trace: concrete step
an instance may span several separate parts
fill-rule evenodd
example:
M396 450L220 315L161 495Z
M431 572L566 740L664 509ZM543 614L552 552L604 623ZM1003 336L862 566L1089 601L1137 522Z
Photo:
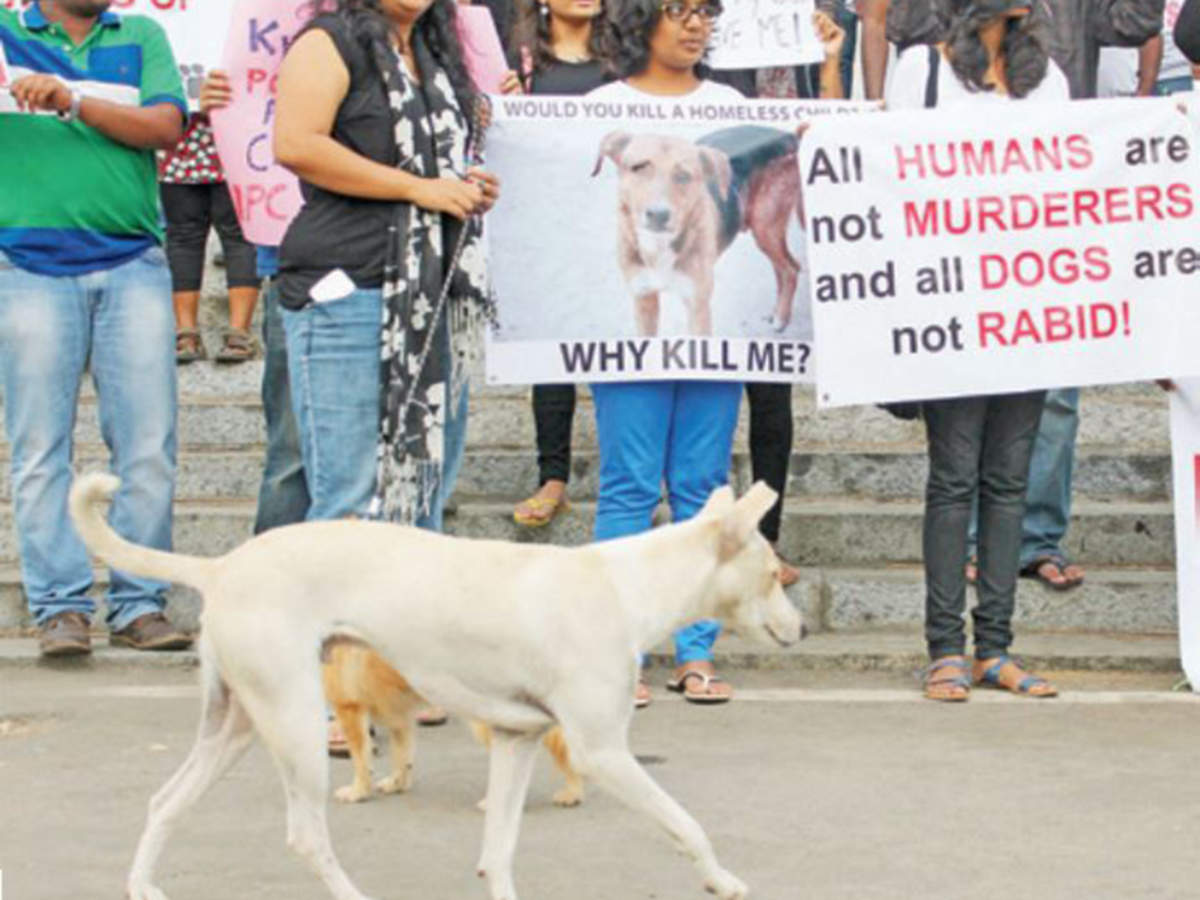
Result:
M819 566L875 566L893 563L920 563L922 507L918 502L879 503L871 500L792 501L785 509L780 550L797 564ZM1170 503L1076 502L1064 550L1084 564L1127 566L1172 566L1174 562L1173 526ZM446 521L447 532L463 536L513 541L579 545L591 541L595 504L579 503L545 529L527 529L513 523L511 503L462 503ZM251 535L255 504L250 502L188 502L176 504L174 544L182 552L209 555L222 554ZM0 564L17 560L11 507L0 507Z
M923 497L927 467L924 451L908 453L793 453L788 488L788 495L799 500L861 499L918 501ZM1165 501L1171 497L1169 457L1146 454L1129 455L1098 450L1078 453L1075 472L1075 496L1083 500ZM246 500L257 496L266 447L257 444L239 448L184 449L179 457L176 492L177 500ZM473 447L467 453L456 490L459 502L515 502L536 488L538 476L535 451ZM574 501L593 501L597 494L598 454L592 449L573 453L570 495ZM75 450L77 472L101 469L107 465L108 451L101 444L78 444ZM743 446L735 452L731 480L739 493L752 483L750 459ZM0 503L11 501L11 481L0 477ZM7 460L0 456L0 468L7 468Z
M927 661L920 635L911 632L844 632L813 635L790 649L766 649L733 636L722 636L715 648L716 665L724 672L772 671L778 673L880 672L906 675L919 670ZM1045 674L1081 672L1154 673L1173 677L1180 674L1178 641L1173 637L1156 635L1018 634L1013 650L1027 667ZM102 634L96 634L94 653L89 657L39 661L35 639L16 637L0 638L0 670L37 666L72 671L112 670L149 671L166 668L194 668L197 664L196 652L150 653L108 647ZM664 645L647 655L648 677L657 685L673 665L671 649Z
M186 449L255 445L264 441L260 399L261 361L226 367L207 362L180 367L180 446ZM800 453L852 452L886 454L924 452L923 424L901 421L872 406L817 411L811 388L799 385L794 391L795 452ZM1097 388L1084 392L1078 446L1082 452L1102 450L1111 454L1162 456L1170 453L1167 401L1158 394L1130 387L1124 390ZM532 449L535 435L527 388L517 387L494 388L479 386L473 394L468 440L471 447ZM582 390L575 419L574 446L583 452L596 448L594 420L587 390ZM93 392L86 383L75 438L79 443L100 443ZM743 407L737 442L744 446L747 419ZM7 453L7 444L0 444L0 453Z
M1178 630L1174 572L1160 569L1088 568L1086 585L1069 592L1056 592L1031 579L1019 580L1015 623L1019 631L1059 631L1128 634L1174 634ZM924 611L923 571L917 565L880 568L803 568L800 580L787 590L791 600L803 614L810 632L912 629L922 626ZM0 567L0 628L24 627L29 624L18 571L14 566ZM171 616L180 623L194 628L200 611L199 595L186 588L173 588L170 597ZM107 570L96 569L93 594L99 599L107 585Z

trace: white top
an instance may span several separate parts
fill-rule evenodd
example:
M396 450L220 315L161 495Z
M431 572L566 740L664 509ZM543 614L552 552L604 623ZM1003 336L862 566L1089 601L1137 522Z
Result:
M1100 52L1097 85L1097 98L1128 97L1136 95L1138 84L1139 48L1105 46L1100 48Z
M885 94L885 104L888 109L901 109L924 108L926 88L929 75L929 51L926 45L916 45L901 54L895 66ZM1010 103L1016 100L1010 95L994 91L971 91L959 81L948 61L943 57L938 68L937 104L939 108L963 103L980 104ZM1048 103L1063 103L1070 100L1069 84L1063 71L1051 60L1041 84L1020 101Z
M744 96L737 90L727 85L705 79L690 93L679 95L664 95L652 94L633 87L623 80L608 83L589 92L586 96L591 99L620 102L640 101L652 97L664 100L709 103L719 103L741 102L745 100Z

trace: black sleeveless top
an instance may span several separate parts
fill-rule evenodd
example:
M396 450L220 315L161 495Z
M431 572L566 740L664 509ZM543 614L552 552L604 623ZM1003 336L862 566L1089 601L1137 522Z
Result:
M296 310L308 304L311 287L333 269L343 269L358 288L376 288L382 285L387 230L392 220L393 201L375 201L330 192L301 180L301 188L305 203L287 230L281 245L279 281L283 307ZM332 131L333 139L367 159L391 166L396 164L395 141L391 125L391 112L382 77L372 59L367 45L360 40L351 21L334 13L317 16L308 27L328 33L350 74L349 90L336 114Z

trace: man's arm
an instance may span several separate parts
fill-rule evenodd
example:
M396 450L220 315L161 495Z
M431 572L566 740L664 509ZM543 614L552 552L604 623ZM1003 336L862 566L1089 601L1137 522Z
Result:
M888 60L889 47L886 35L886 16L890 0L859 0L858 9L861 24L862 44L862 65L865 97L869 100L882 100Z
M1177 46L1193 64L1200 63L1200 0L1185 0L1176 23L1173 36Z
M1163 58L1164 48L1164 40L1160 33L1143 45L1139 51L1139 58L1137 96L1153 96L1158 78Z
M177 143L182 136L183 124L181 112L173 103L160 103L145 107L134 107L85 96L79 107L79 120L116 142L135 149L168 150ZM11 92L19 108L28 112L52 112L66 114L71 108L71 89L63 82L51 75L39 74L23 77L12 85Z
M1088 5L1090 31L1095 40L1102 45L1140 47L1162 32L1164 17L1164 0L1095 0Z

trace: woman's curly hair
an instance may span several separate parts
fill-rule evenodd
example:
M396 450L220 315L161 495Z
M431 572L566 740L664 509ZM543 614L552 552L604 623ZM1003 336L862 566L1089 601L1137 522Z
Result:
M512 29L511 46L519 51L528 47L532 57L532 73L518 72L522 77L542 70L558 60L553 51L550 21L553 14L545 15L541 14L541 0L518 0L516 20ZM594 60L606 60L609 42L605 27L606 5L603 1L600 10L593 19L588 41L588 56ZM517 59L517 67L523 66L523 60Z
M606 58L613 73L619 78L623 79L645 72L650 60L650 44L652 36L662 17L662 0L620 0L607 18L607 37ZM702 61L696 68L697 77L706 78L709 71Z
M1012 0L957 0L952 5L946 37L946 54L951 67L958 78L971 91L992 90L983 80L988 68L988 56L978 34L982 27L1017 4ZM1022 98L1032 92L1044 80L1049 64L1048 41L1040 3L1033 1L1029 13L1022 17L1008 19L1003 51L1008 91L1013 98Z
M456 0L433 0L432 4L416 21L413 30L413 39L420 39L436 63L445 70L460 107L470 126L474 131L474 112L478 95L467 71L455 24ZM371 43L377 41L390 42L391 26L378 0L312 0L312 14L333 13L342 17L350 24L352 33L369 52Z

